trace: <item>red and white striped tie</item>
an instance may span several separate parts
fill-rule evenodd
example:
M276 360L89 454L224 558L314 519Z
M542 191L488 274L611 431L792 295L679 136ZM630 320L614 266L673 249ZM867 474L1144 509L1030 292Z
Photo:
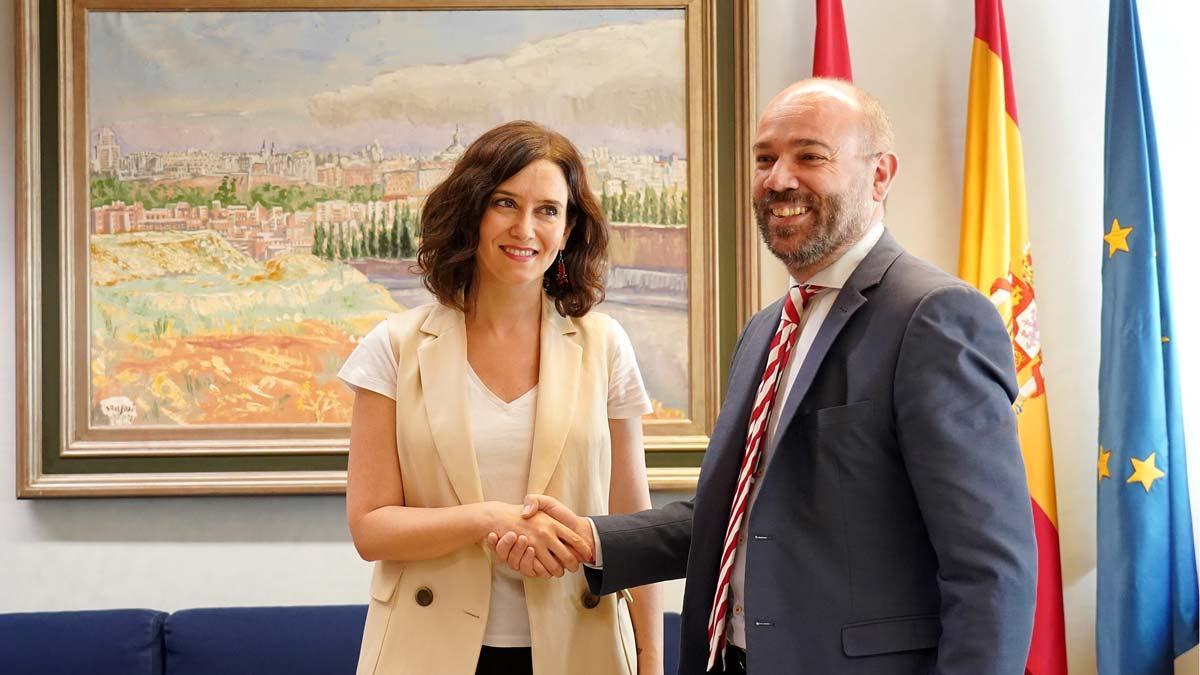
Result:
M782 373L799 336L801 314L811 299L827 288L814 285L792 286L785 302L780 324L771 343L767 361L749 420L745 450L732 502L730 516L723 545L716 591L708 625L708 660L706 671L712 671L719 654L724 654L730 582L739 534L744 518L753 477L761 458L765 431L775 400Z

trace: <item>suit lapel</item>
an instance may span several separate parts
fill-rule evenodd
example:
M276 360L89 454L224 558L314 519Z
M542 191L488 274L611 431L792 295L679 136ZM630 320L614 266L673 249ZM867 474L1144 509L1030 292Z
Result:
M418 348L417 354L426 411L433 439L445 471L461 504L481 502L483 498L476 457L471 438L467 389L467 354L464 316L460 311L437 304L421 326L421 331L436 337Z
M784 301L780 299L768 307L764 312L765 316L757 325L749 328L740 347L745 354L743 358L744 364L733 373L726 396L728 400L736 402L739 410L752 406L765 368L771 341L778 328Z
M735 419L739 422L735 427L735 438L729 440L729 444L737 447L736 456L740 459L744 451L746 427L768 357L770 344L778 327L783 305L782 299L770 305L762 314L763 318L748 328L739 350L743 355L740 363L736 369L731 370L732 375L726 395L726 402L737 412Z
M745 330L737 350L737 361L731 365L730 378L724 402L703 462L697 490L696 508L698 512L708 512L716 522L727 520L735 482L744 453L748 421L768 354L770 343L778 325L783 303L780 299L754 317ZM704 537L704 532L696 531L697 539Z
M818 332L801 365L791 389L788 393L776 427L776 433L786 430L793 420L814 379L816 373L833 343L854 314L868 301L863 292L879 284L886 271L903 250L887 230L851 275L841 290Z
M538 389L532 452L527 492L538 495L544 492L562 454L575 411L577 398L583 350L576 340L569 337L577 331L571 318L560 316L552 304L545 302L542 308Z

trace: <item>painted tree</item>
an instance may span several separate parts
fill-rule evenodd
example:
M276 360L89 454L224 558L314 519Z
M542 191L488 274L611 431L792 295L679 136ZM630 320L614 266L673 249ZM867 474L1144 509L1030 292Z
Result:
M350 255L349 238L349 228L339 223L338 235L339 244L338 248L339 258L343 260L349 259Z
M397 228L393 231L390 243L390 248L393 258L399 259L403 257L405 253L401 245L402 236L410 230L412 218L412 212L406 200L401 210L398 221Z
M322 224L318 222L314 227L312 248L311 249L311 254L318 257L323 257L324 253L324 229Z
M213 196L213 201L219 202L223 205L228 205L237 203L236 186L234 179L230 176L224 176L221 181L220 185Z
M644 189L642 197L643 213L641 222L648 223L659 223L659 201L655 190L648 184Z
M399 259L411 259L415 253L415 245L410 228L406 226L402 226L401 232L399 237L398 246Z
M602 191L600 199L600 203L602 214L604 215L605 219L611 222L613 220L612 215L611 198L607 191L607 186L606 183L602 185Z

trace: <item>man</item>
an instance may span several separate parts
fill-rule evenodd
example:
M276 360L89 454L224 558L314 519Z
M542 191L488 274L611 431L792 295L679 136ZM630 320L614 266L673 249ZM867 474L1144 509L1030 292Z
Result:
M807 79L784 90L766 107L756 131L753 197L760 234L791 275L790 293L751 319L735 347L726 399L714 429L693 500L631 515L593 517L598 566L586 572L591 589L600 594L686 575L679 673L837 673L1007 675L1022 674L1031 637L1036 583L1036 553L1031 509L1011 404L1017 391L1009 337L995 308L971 287L909 254L883 229L884 202L897 169L889 122L876 100L846 82ZM593 526L550 498L528 499L592 542ZM501 557L510 557L513 537L506 535L496 548Z

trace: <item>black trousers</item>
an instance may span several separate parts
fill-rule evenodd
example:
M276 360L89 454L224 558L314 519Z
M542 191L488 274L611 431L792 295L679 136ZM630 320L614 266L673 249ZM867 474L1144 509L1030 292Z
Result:
M531 648L525 647L509 648L484 646L482 647L475 675L532 675L532 667Z

